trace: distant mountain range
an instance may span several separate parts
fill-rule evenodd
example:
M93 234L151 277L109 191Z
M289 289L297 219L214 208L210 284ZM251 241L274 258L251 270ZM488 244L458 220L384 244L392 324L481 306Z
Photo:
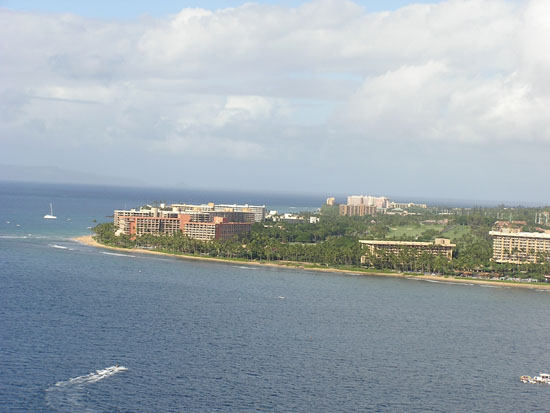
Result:
M125 178L71 170L49 166L25 166L0 164L0 180L4 181L27 182L58 183L122 186L143 186L144 182L133 179L131 181Z

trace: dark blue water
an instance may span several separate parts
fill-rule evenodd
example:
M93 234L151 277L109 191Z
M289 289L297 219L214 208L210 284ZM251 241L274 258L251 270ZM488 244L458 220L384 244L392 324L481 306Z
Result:
M0 196L0 333L0 411L88 411L92 412L221 411L442 411L547 411L550 387L521 384L518 376L550 369L548 314L550 294L543 292L402 280L189 261L180 259L151 257L135 253L115 254L109 251L83 246L69 240L71 236L85 233L92 220L102 218L125 199L110 190L65 187L42 192L31 186L2 188ZM51 222L42 219L53 196L58 220ZM118 364L127 371L105 370ZM141 200L136 197L128 201L129 205Z

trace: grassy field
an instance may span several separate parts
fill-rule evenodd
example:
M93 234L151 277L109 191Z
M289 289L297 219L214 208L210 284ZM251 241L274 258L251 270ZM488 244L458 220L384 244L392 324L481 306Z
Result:
M444 225L413 225L409 226L403 226L390 228L389 238L398 238L403 236L415 238L420 235L424 232L428 230L434 230L439 232L444 229Z
M471 233L471 228L468 226L458 225L453 227L449 230L442 233L441 235L451 239L453 241L455 241L464 235Z

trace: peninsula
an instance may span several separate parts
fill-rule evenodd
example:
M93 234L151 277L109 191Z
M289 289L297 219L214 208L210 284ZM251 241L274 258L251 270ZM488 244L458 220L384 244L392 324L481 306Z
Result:
M292 214L267 211L265 206L226 204L153 204L129 210L115 210L113 222L100 224L94 228L94 242L89 238L79 240L97 246L150 253L164 253L189 258L300 268L312 270L366 274L465 282L481 282L493 285L522 286L540 289L550 287L546 282L550 277L550 227L548 223L549 212L543 208L445 208L409 203L394 204L376 197L351 196L345 208L335 203L332 197L318 211Z

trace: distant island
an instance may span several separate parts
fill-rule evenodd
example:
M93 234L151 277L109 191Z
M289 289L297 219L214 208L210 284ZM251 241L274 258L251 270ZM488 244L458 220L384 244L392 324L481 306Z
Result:
M410 203L393 203L383 197L350 196L347 203L338 205L332 197L315 212L302 212L294 214L267 211L265 206L226 204L151 204L128 210L115 210L113 222L100 224L93 228L95 240L102 245L115 248L136 249L197 257L256 263L270 263L314 269L328 269L366 273L403 274L410 276L432 276L485 281L543 285L550 277L550 208L499 207L467 208L446 208Z

